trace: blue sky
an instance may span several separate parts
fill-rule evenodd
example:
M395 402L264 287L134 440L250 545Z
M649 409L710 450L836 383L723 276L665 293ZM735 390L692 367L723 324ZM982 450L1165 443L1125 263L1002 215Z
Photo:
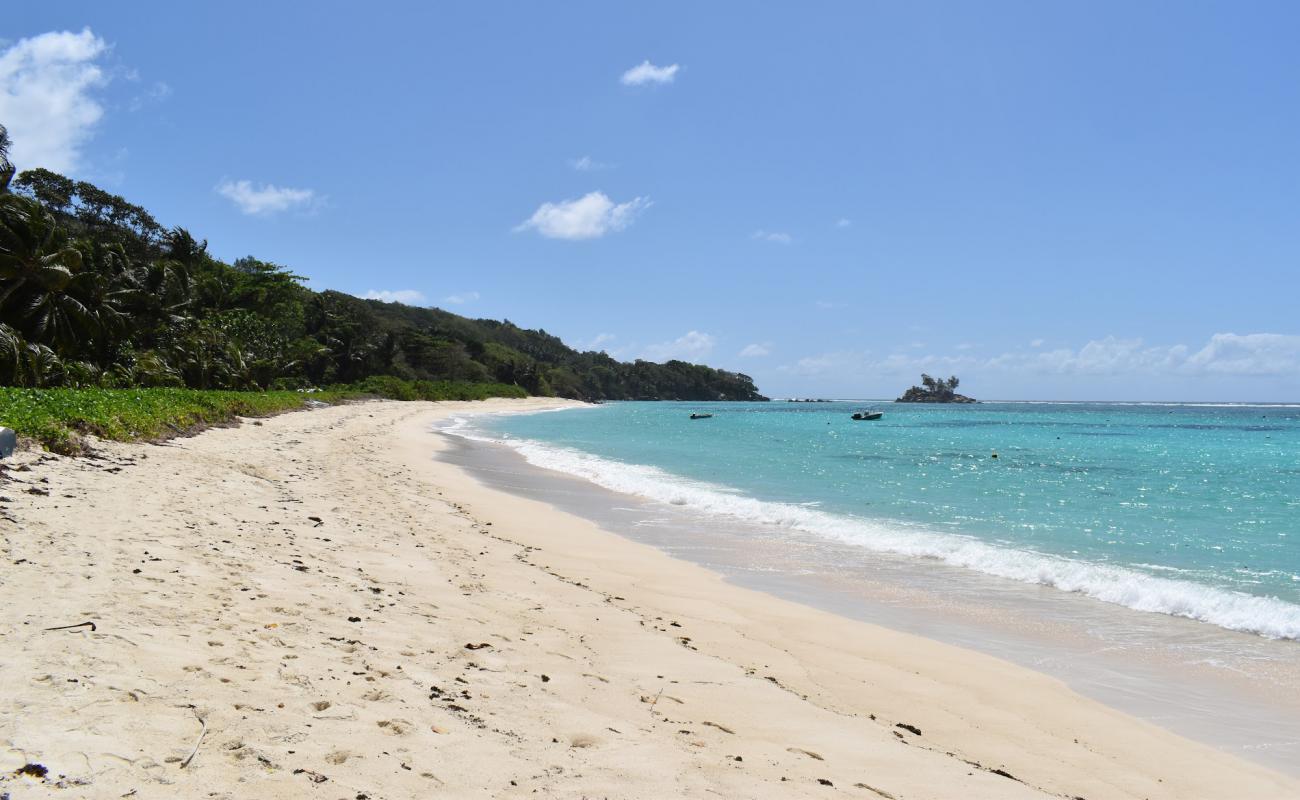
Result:
M207 239L221 258L255 255L310 277L312 287L395 297L548 330L575 346L605 349L618 357L683 358L748 372L769 395L893 396L923 372L958 375L976 397L1039 399L1300 400L1300 47L1300 6L1288 3L823 3L819 4L343 3L111 4L67 1L8 8L0 42L0 120L11 129L19 168L44 165L113 190Z

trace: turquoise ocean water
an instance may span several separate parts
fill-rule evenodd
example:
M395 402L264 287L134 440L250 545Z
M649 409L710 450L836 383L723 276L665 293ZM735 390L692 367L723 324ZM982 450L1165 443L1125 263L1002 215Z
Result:
M928 406L862 402L813 404L776 402L747 404L620 403L556 412L471 418L459 433L506 443L536 465L585 478L607 488L737 521L790 530L852 547L865 559L886 553L929 559L1015 581L1079 593L1137 610L1180 616L1272 638L1300 639L1300 405L1016 403L986 403L973 406ZM849 413L865 406L885 411L879 422L853 422ZM692 411L713 413L713 419L689 420Z

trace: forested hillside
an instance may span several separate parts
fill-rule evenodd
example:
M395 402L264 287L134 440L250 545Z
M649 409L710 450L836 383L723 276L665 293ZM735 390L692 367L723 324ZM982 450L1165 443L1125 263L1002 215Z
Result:
M289 268L250 257L227 264L209 254L206 242L182 228L164 228L146 210L93 185L38 168L14 175L6 160L0 176L0 386L182 386L194 388L261 389L357 384L372 376L509 384L533 394L595 399L761 400L749 376L678 361L621 363L603 353L576 351L543 330L524 330L507 321L471 319L440 310L365 300L335 291L312 291Z

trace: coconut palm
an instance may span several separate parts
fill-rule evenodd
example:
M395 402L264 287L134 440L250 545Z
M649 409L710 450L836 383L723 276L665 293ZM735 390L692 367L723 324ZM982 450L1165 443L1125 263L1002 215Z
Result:
M0 383L7 385L25 385L26 361L26 342L20 333L7 324L0 322Z
M63 347L75 346L80 336L90 333L93 317L75 293L75 277L81 266L81 252L69 245L52 216L37 203L29 199L6 195L0 199L0 311L11 324L15 323L28 340Z
M6 192L15 172L15 168L9 160L8 156L12 141L4 125L0 123L0 192Z

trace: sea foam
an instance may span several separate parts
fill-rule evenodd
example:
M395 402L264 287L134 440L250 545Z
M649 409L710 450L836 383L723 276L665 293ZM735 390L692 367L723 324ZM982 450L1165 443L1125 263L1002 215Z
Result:
M535 466L579 477L610 490L747 523L784 528L857 546L869 551L938 560L943 563L1025 583L1050 587L1136 610L1188 618L1273 639L1300 639L1300 606L1278 599L1148 574L1139 570L1088 562L1016 548L993 545L965 535L935 531L901 522L871 520L821 511L807 505L767 501L749 496L734 488L687 479L652 466L625 463L567 448L519 438L489 436L471 426L467 420L459 417L441 430L464 438L509 446Z

